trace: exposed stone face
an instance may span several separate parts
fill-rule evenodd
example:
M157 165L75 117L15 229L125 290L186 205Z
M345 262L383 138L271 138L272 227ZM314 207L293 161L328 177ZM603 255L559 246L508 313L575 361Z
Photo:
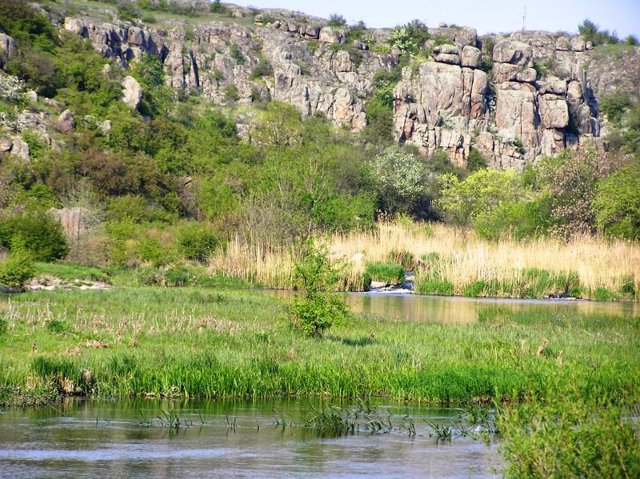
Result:
M471 68L477 68L477 66L481 57L481 52L477 47L467 45L462 48L461 55L461 66Z
M122 92L123 98L122 98L125 104L134 109L138 108L143 97L143 92L141 87L138 81L134 78L130 76L126 76L122 82L123 91Z
M563 96L552 94L546 94L539 97L539 113L541 121L541 125L545 128L550 129L562 129L569 125L569 113L567 103Z
M18 136L11 139L12 145L10 152L11 156L19 159L25 162L30 162L30 151L29 146L22 138Z
M3 68L6 62L12 58L17 54L17 49L16 44L13 38L5 34L0 32L0 68Z
M75 129L75 121L69 109L67 109L60 114L58 118L58 127L60 131L66 133L71 131Z
M483 63L477 35L473 28L443 27L429 29L432 38L443 37L451 43L437 46L433 40L426 41L433 54L427 62L405 70L394 90L394 129L396 140L415 144L426 154L443 148L455 164L464 165L471 147L478 148L492 166L519 168L545 154L555 154L566 145L579 148L583 139L599 133L600 123L596 98L622 87L640 93L640 48L623 50L615 59L604 58L581 38L544 32L517 31L507 38L493 36L497 41L492 55L494 62L491 78L477 67ZM347 29L327 26L326 20L283 10L273 9L259 11L230 5L232 15L239 17L255 16L255 27L216 23L197 23L188 28L186 23L176 20L164 30L114 21L110 22L70 17L64 19L64 29L89 39L97 51L127 67L145 54L155 55L163 62L166 84L175 89L193 90L217 104L225 104L225 92L232 84L238 92L238 102L248 104L255 96L291 103L305 116L321 113L335 124L357 131L366 126L365 103L373 94L375 72L393 69L398 61L399 50L392 49L390 55L370 51L368 42L353 42L347 49ZM274 74L256 79L252 74L262 57L270 63ZM142 93L132 84L124 96L134 109L139 105ZM367 32L375 42L386 42L391 32L389 28Z

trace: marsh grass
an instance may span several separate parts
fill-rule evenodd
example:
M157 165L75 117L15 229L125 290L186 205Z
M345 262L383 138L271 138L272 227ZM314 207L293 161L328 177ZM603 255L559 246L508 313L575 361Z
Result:
M637 390L640 359L640 319L546 311L515 313L497 309L474 324L449 324L398 322L370 316L354 317L349 323L336 326L325 340L307 337L292 328L286 318L287 306L275 298L248 291L222 291L194 288L116 288L102 291L57 291L16 295L0 302L0 314L8 321L0 346L0 385L5 403L13 392L50 388L62 395L82 395L100 398L151 397L186 398L209 398L232 397L265 398L304 395L352 398L376 396L446 405L498 401L519 402L526 394L539 395L565 381L576 385L587 395L601 390L614 397ZM51 331L47 325L54 319L66 325L61 332Z
M347 324L336 326L325 340L310 338L293 329L283 317L287 306L275 298L249 291L225 291L195 288L118 288L100 291L57 291L22 294L0 299L0 316L6 320L6 331L0 341L0 404L30 406L49 403L69 395L96 398L268 398L314 396L329 400L383 396L391 400L462 407L459 419L427 425L429 435L439 443L455 437L475 437L488 441L498 430L503 436L503 454L508 462L506 477L638 477L639 431L631 418L640 399L637 379L640 375L640 319L552 310L513 312L500 306L485 311L473 325L401 322L373 316L358 316ZM423 431L407 413L398 418L368 405L365 399L357 408L329 407L317 410L301 425L282 415L275 422L279 428L306 427L324 436L395 431L412 435ZM155 421L143 417L141 424L160 425L175 433L191 424L184 418L168 410ZM54 318L66 325L60 333L47 327ZM488 412L487 405L498 409L498 428ZM233 418L228 419L228 431L237 427Z
M367 264L389 262L392 257L398 263L414 264L416 276L415 287L417 292L428 294L538 298L553 296L570 296L593 299L638 300L640 288L640 247L637 243L590 236L578 236L567 242L544 238L522 241L505 239L492 243L477 237L472 231L458 229L440 224L425 224L399 221L378 223L376 230L334 235L320 239L328 248L333 259L344 264L343 273L335 288L350 291L361 291L365 289ZM296 253L270 244L247 244L236 238L225 253L219 252L211 259L209 270L273 288L291 288L291 269Z

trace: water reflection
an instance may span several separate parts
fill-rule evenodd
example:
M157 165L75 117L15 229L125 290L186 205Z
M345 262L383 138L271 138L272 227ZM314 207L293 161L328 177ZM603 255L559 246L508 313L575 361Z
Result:
M640 305L636 303L619 303L556 299L552 300L519 300L426 296L406 294L366 294L346 294L347 301L353 312L371 314L399 320L408 320L422 322L439 322L459 324L475 322L483 311L497 308L514 313L541 310L550 310L557 313L566 314L578 313L585 314L603 314L630 317L640 315Z
M417 434L413 437L399 430L374 434L363 433L337 438L323 438L301 427L276 427L275 415L282 415L298 425L316 403L306 400L294 401L244 402L223 401L176 403L144 402L116 403L83 403L38 411L8 410L0 413L0 477L128 477L285 477L496 477L499 461L495 445L487 446L482 441L458 437L448 444L437 444L428 434L427 421L443 421L458 415L456 410L382 405L395 415L407 413L414 418ZM175 409L192 426L172 432L158 425L143 427L144 422L168 409Z
M560 314L600 314L627 317L635 317L640 315L640 304L631 302L600 302L583 300L561 299L536 300L473 298L384 293L345 293L344 296L352 311L357 314L361 313L373 315L389 319L422 322L438 322L456 324L475 323L483 312L497 309L513 313L544 310ZM281 290L265 290L266 294L288 299L292 297L292 292Z

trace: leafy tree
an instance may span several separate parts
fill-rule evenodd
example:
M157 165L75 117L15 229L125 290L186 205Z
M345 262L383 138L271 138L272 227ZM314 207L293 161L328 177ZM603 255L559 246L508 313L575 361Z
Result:
M440 179L442 186L441 196L437 201L437 205L442 209L445 219L453 224L475 226L479 217L493 213L506 202L515 202L523 196L523 189L514 170L503 171L490 169L483 169L473 173L463 180L451 174L445 174Z
M575 234L592 233L595 225L595 216L592 203L595 195L598 176L597 162L594 153L572 154L568 151L554 159L549 158L541 163L541 171L546 190L551 194L551 213L554 224L551 231L557 236L567 238Z
M383 154L376 157L374 161L374 167L382 210L391 214L402 213L410 213L414 211L416 206L425 194L425 189L428 171L424 159L398 147L393 147L386 150Z
M593 201L597 225L608 235L640 240L640 162L634 161L608 177L599 182L596 196Z
M313 337L321 337L333 324L347 320L349 316L348 307L341 297L326 293L337 280L338 269L329 259L326 250L316 246L311 238L301 245L300 252L294 267L294 285L300 293L295 299L289 310L289 315L294 326L300 329L306 334Z
M578 26L579 33L585 41L590 41L595 46L607 43L611 44L615 44L620 41L615 33L611 33L607 30L600 30L598 25L588 19L585 19L582 24Z

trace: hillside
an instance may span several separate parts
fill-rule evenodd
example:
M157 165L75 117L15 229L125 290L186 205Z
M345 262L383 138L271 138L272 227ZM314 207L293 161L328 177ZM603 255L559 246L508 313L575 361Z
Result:
M578 234L602 234L636 239L640 233L636 190L640 128L638 104L640 52L633 38L623 44L605 32L575 34L536 32L478 36L473 27L429 26L418 20L391 29L369 29L363 24L348 26L338 14L326 20L284 10L259 10L199 1L42 1L28 5L16 0L1 4L0 27L0 245L10 251L32 241L21 225L31 224L37 232L52 211L63 223L68 244L52 253L36 254L42 259L68 258L87 264L168 266L184 260L204 262L231 239L278 249L310 235L371 229L377 219L405 215L415 220L435 220L473 229L484 238L552 236L565 239Z

